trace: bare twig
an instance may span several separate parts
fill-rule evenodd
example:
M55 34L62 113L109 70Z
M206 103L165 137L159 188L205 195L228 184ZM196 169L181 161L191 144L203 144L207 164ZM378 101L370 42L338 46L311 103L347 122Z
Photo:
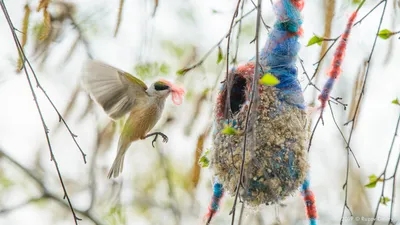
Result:
M395 140L398 135L398 131L400 123L400 113L397 120L396 126L392 140L388 154L383 172L382 173L377 179L379 179L383 177L381 193L378 201L376 207L374 215L374 219L372 223L372 225L374 225L376 220L381 202L381 199L384 198L384 194L385 186L387 180L386 176L387 170L394 145ZM393 210L393 204L395 192L395 179L398 167L400 156L400 152L398 158L396 165L395 171L393 177L392 175L393 181L392 200L391 209L389 223L389 225L392 220Z
M362 97L364 96L366 84L368 79L367 79L369 74L370 64L373 54L375 49L376 43L378 36L375 36L374 38L374 42L368 59L364 79L360 94L357 102L355 112L353 117L350 121L354 121L355 117L360 109L360 105ZM387 1L385 0L385 2L383 10L381 15L380 22L378 28L378 33L380 29L382 24L383 18L385 14L386 10ZM349 136L348 141L348 146L349 146L352 139L352 137L354 130L354 123L352 123L352 125Z
M317 127L322 118L323 117L319 116L317 121L313 129L310 137L309 144L307 150L309 152L311 147L313 138L315 134Z
M266 24L262 15L261 16L261 21L263 24L266 30L269 32L271 27ZM251 2L253 5L253 6L257 8L257 5L253 2L255 1L251 0ZM271 1L271 5L273 8L273 5L272 0Z
M348 143L345 137L336 120L332 107L330 102L328 100L328 104L331 112L331 115L337 129L341 135L342 138L346 145L347 146L348 146L347 148L351 153L356 163L358 168L360 168L359 162L358 161L353 151L348 144Z
M366 68L363 84L361 90L361 92L358 98L353 118L347 123L352 122L352 124L346 147L349 156L349 152L351 141L353 136L355 125L354 121L356 116L358 115L358 111L360 110L360 104L365 92L365 88L367 83L369 72L371 60L374 52L378 36L376 35L374 38L374 40L367 63ZM346 178L345 184L344 185L346 186L345 193L345 201L342 212L341 219L341 224L343 223L343 219L345 211L345 208L348 208L347 203L347 193L349 166L350 165L347 165ZM388 0L384 0L384 5L380 19L380 20L377 31L378 32L380 31L384 16L386 11L387 1ZM347 164L349 164L349 157L347 157ZM374 220L372 224L376 223L375 222ZM373 11L377 7L374 7ZM363 19L366 17L362 18Z
M231 211L232 215L231 225L234 225L235 217L236 206L239 195L239 193L243 177L244 167L246 152L248 127L250 115L251 111L256 114L256 110L253 109L257 107L258 97L258 91L259 69L260 71L259 62L259 30L261 18L261 5L262 1L258 0L257 14L256 29L255 39L256 45L255 44L256 52L255 50L256 56L256 62L253 79L252 86L252 92L247 113L245 123L244 134L244 138L242 154L242 161L241 163L239 179L237 183L235 196L233 206ZM254 99L256 102L256 107L253 107Z
M56 202L62 206L70 209L70 204L65 202L62 198L60 198L53 194L45 187L44 182L43 180L42 180L31 172L31 170L23 166L18 162L7 154L4 150L0 148L0 156L4 157L14 165L23 171L30 179L36 183L40 189L42 193L43 194L39 197L33 198L29 200L19 204L13 207L5 209L1 209L0 212L6 213L24 206L25 205L29 204L42 199L50 199ZM92 221L94 224L99 225L105 225L104 223L93 215L91 211L82 210L74 208L74 212L78 213Z
M227 32L216 44L211 47L209 51L196 63L191 66L184 68L178 71L184 74L202 65L204 62L213 51L227 38L230 33L231 32ZM257 9L255 8L253 8L253 9L246 13L240 18L235 21L232 28L236 27L240 22L241 21Z
M14 26L8 12L3 0L0 3L3 12L7 21L17 49L21 57L23 57L23 61L22 66L24 71L37 109L40 117L46 138L49 149L51 159L55 165L58 176L64 193L64 197L67 201L73 216L74 221L76 225L78 224L78 220L82 220L76 216L76 214L69 197L64 183L62 177L59 167L53 152L51 144L49 135L49 131L46 124L33 87L31 79L29 76L27 68L25 63L27 62L36 80L37 85L43 92L59 116L60 121L62 121L70 133L75 142L80 150L83 156L84 161L86 162L85 155L77 143L75 137L77 136L73 134L53 103L42 87L41 87L37 78L26 56L19 40L15 32Z
M396 164L394 173L392 177L393 177L392 190L392 201L390 211L389 224L390 225L391 225L390 223L395 224L393 220L393 212L395 200L396 184L396 177L398 170L400 162L400 153L399 153Z
M317 65L317 66L312 77L311 78L311 82L315 77L316 75L319 70L320 64L327 54L339 39L342 36L340 35L335 38L330 38L327 40L333 41L326 51L319 60L315 63L312 65ZM382 0L374 7L363 17L359 20L353 24L353 27L360 23L371 14L371 12L375 10L379 5L386 1L387 0ZM304 91L312 84L310 83L308 84L307 84L303 91ZM357 9L357 12L360 8L360 5Z
M343 186L343 189L345 189L345 200L343 206L341 219L340 221L340 225L342 225L344 220L344 214L346 209L349 211L351 216L353 216L353 214L351 210L348 205L348 182L350 167L350 162L349 155L350 153L348 148L347 147L346 164L346 175L345 182Z
M374 6L368 13L353 25L354 26L361 23L364 19L368 16L381 4L387 0L383 0L381 1Z
M324 0L325 15L324 36L325 37L331 37L332 35L332 22L334 17L336 2L336 0ZM322 43L319 55L320 55L320 58L325 54L329 43L324 41ZM311 95L312 96L312 100L311 105L315 105L315 101L317 100L317 94L315 89L313 89L313 91ZM313 83L318 83L320 76L318 76L319 72L320 72L319 67L314 71L315 75L315 82Z
M240 213L239 216L239 220L238 225L241 225L242 223L244 211L245 206L244 202L242 202L241 207Z
M227 41L226 60L226 76L225 81L226 79L227 92L224 110L224 118L228 118L228 114L232 113L231 112L230 103L229 105L230 99L229 101L230 97L232 79L232 76L229 75L229 68L230 64L229 62L230 46L230 42L233 26L235 18L237 17L240 4L241 0L238 0L237 3L235 11L233 16L231 22L227 37Z
M232 61L232 63L236 65L237 63L237 59L239 47L240 42L239 41L242 29L242 20L239 20L239 24L238 31L236 37L236 48L234 57ZM242 1L241 10L240 8L241 14L241 18L243 17L243 13L244 13L243 9L244 7L245 1Z
M36 96L33 89L32 83L31 83L25 63L27 63L29 68L31 71L36 82L36 87L40 89L41 90L56 112L59 118L59 122L62 122L67 129L70 135L81 153L83 159L85 164L86 164L86 155L81 148L76 139L78 136L72 132L72 131L59 111L49 96L41 85L33 68L30 62L26 56L22 46L17 36L14 31L14 26L9 15L4 3L3 0L2 1L2 8L9 25L11 31L17 48L20 53L21 57L23 57L23 67L29 83L32 89L31 90L38 108L38 104L36 100ZM47 134L49 132L47 126L46 125L45 129ZM44 119L42 122L44 123ZM40 111L39 107L38 109Z
M311 86L313 86L316 91L321 92L321 89L314 83L313 83L306 70L305 69L304 65L304 61L303 59L299 57L300 63L302 67L303 73L306 77L309 83L306 85ZM330 101L333 101L334 103L342 105L344 110L346 110L347 106L347 104L342 102L340 97L334 97L330 96Z

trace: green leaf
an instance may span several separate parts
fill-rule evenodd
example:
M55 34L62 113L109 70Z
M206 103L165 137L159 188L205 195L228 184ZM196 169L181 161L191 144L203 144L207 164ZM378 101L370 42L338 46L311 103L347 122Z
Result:
M222 61L223 57L223 55L222 50L220 46L218 46L218 53L217 64L218 64Z
M400 105L399 99L397 98L393 100L392 101L391 103L393 104Z
M321 45L324 40L324 38L316 35L314 35L309 41L307 45L307 47L315 44Z
M376 181L377 179L376 175L374 174L370 175L369 178L370 182Z
M379 31L378 36L383 39L385 40L389 38L393 35L393 32L387 29L382 29L384 30Z
M203 155L199 160L199 165L200 163L201 167L205 168L209 166L209 162L210 162L208 158L206 157L208 156Z
M382 204L386 206L387 206L387 203L390 202L390 198L386 197L381 197L380 202Z
M204 168L209 166L210 161L207 156L209 154L210 150L206 150L200 158L199 160L199 164Z
M259 83L261 84L270 86L274 86L280 83L279 79L278 79L273 75L271 73L267 73L260 79Z
M230 126L226 125L224 129L220 132L222 132L222 134L231 135L236 135L240 133L234 128Z
M365 186L365 187L370 188L375 188L376 186L377 181L373 181L375 182L371 182L366 185Z
M381 182L384 180L381 178L377 179L379 178L375 175L373 174L369 176L369 180L370 182L366 185L365 186L365 187L370 188L374 188L376 186L377 182Z

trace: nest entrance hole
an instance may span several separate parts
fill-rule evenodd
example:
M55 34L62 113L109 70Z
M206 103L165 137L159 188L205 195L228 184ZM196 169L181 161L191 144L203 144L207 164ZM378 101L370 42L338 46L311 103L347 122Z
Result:
M245 102L246 101L245 88L247 84L246 79L240 76L235 76L233 84L231 89L230 98L230 105L232 113L235 114L240 111L241 107Z

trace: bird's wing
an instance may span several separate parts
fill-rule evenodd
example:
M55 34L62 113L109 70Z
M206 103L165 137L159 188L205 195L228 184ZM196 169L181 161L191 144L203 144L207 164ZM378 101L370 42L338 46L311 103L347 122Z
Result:
M149 97L146 92L147 88L146 84L144 82L128 73L113 67L97 61L89 61L85 66L83 70L82 85L97 103L100 104L107 114L114 120L121 117L131 110L134 105L145 100Z

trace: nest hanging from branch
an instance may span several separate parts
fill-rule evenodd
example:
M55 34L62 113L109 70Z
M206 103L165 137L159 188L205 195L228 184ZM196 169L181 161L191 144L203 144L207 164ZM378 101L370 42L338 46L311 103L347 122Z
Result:
M278 202L295 191L305 180L308 167L305 148L306 142L306 113L300 108L281 100L284 93L276 87L260 85L259 90L260 101L257 110L257 117L254 124L248 124L255 130L248 130L247 147L244 166L243 189L240 196L250 205L270 204ZM225 84L219 96L216 107L216 131L213 138L214 139L211 163L215 175L229 193L235 193L239 178L242 157L245 123L249 102L249 95L251 91L251 85L254 74L254 64L251 62L232 71L233 83L229 102L233 115L230 120L226 120L223 115L227 90ZM234 135L224 134L220 132L228 125L239 131Z

